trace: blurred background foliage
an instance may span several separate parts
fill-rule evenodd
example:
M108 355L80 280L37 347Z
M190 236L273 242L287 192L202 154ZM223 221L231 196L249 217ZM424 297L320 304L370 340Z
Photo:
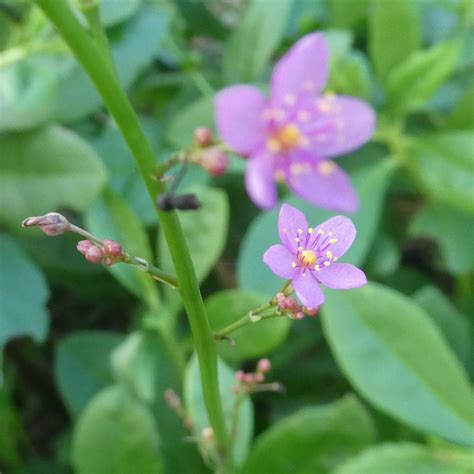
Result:
M320 318L267 322L246 328L236 335L236 347L220 346L222 391L226 407L232 408L233 369L254 367L254 359L268 354L274 367L270 377L283 383L287 394L265 394L244 402L234 455L243 473L332 472L339 474L471 473L474 417L470 379L474 372L472 353L472 220L474 208L474 2L462 0L101 0L101 16L111 43L117 72L137 111L159 161L189 144L196 126L213 126L213 93L228 84L250 82L265 87L274 60L302 35L315 30L325 31L331 50L330 90L367 99L378 111L378 129L371 143L339 160L350 174L361 198L361 209L352 216L359 235L346 260L363 267L372 282L366 288L343 293L329 292ZM26 0L0 0L0 265L0 362L2 366L0 397L0 471L11 473L195 473L208 471L178 419L164 404L163 391L170 386L182 395L196 427L206 427L196 362L190 359L192 344L180 302L172 291L158 287L144 275L119 265L108 268L90 266L75 250L75 236L50 237L18 228L24 217L58 209L99 236L119 240L128 252L156 260L165 269L171 264L153 210L125 144L93 86L41 12ZM251 203L243 190L244 161L234 158L229 174L213 180L201 169L190 169L181 188L195 190L205 205L198 212L181 215L213 327L219 329L262 302L278 288L278 282L260 260L267 246L276 242L277 210L262 214ZM288 195L281 198L305 211L315 224L332 215ZM163 326L176 332L178 351Z

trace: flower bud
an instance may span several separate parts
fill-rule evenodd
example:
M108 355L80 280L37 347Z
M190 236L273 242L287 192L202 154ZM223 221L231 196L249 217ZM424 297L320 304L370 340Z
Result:
M197 145L201 147L206 147L210 145L212 141L212 133L210 129L206 127L199 127L194 130L194 139Z
M319 307L314 308L310 308L304 307L303 310L306 315L309 316L313 317L317 315L319 311Z
M247 384L254 384L255 382L255 374L249 373L245 373L243 376L243 382Z
M235 374L235 377L238 382L244 382L244 378L245 374L242 370L238 370Z
M67 231L70 225L68 221L64 216L56 212L52 212L42 216L30 217L25 219L22 223L22 226L25 227L35 226L39 227L42 232L49 236L55 236L60 235Z
M257 364L257 368L258 372L265 373L269 372L271 369L271 364L270 360L266 358L263 358L259 360Z
M214 147L204 152L200 160L201 166L211 175L216 177L225 174L229 166L229 160L227 154L222 150L216 147Z
M254 374L254 382L258 383L262 383L264 380L264 374L260 372L256 372L258 373Z
M201 430L201 436L203 440L206 444L210 444L214 442L214 433L212 428L211 427L207 427Z
M83 255L85 256L86 253L89 248L95 244L89 240L82 240L78 242L76 247L79 252Z
M164 397L167 404L170 408L175 410L176 409L180 407L181 407L181 401L179 397L173 389L166 389L164 393Z
M294 314L294 318L297 320L300 320L304 318L305 316L305 314L301 311L299 311Z
M89 248L88 248L85 254L85 257L90 263L95 264L99 264L102 260L104 256L103 250L100 248L94 245L93 245Z
M123 254L121 245L114 241L115 240L105 239L103 242L103 249L105 253L109 256L114 257L121 257Z

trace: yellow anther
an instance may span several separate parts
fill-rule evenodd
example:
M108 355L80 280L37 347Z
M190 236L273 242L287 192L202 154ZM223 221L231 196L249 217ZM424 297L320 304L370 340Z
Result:
M272 152L275 153L281 151L281 145L280 143L277 139L273 138L272 138L267 141L267 149Z
M297 263L293 261L291 264L292 268L296 268L297 267Z
M303 246L299 246L297 250L299 251L303 251L304 249L304 247Z
M326 257L329 259L331 259L333 256L332 252L328 250L326 253Z
M301 240L297 237L296 236L295 240L298 244L300 241Z
M311 228L308 228L307 232L308 234L312 234L314 230L314 229L310 227Z
M297 231L299 235L303 234L303 230L299 228Z
M324 264L324 266L328 267L329 265L330 267L330 262L329 261L325 261Z
M328 241L330 242L328 243L333 244L337 242L337 239L335 238L333 238Z
M321 174L323 175L327 175L333 172L336 167L332 162L326 161L322 161L324 162L319 163L318 169ZM332 235L332 232L331 234L328 235Z
M315 265L314 269L317 271L320 271L320 266L319 265Z
M336 262L338 259L338 257L333 257L333 261Z
M332 230L331 232L330 230L328 233L328 236L332 236L333 234Z
M324 233L325 232L321 229L318 229L317 233L320 235L323 235Z
M316 253L312 250L306 250L301 253L302 259L303 264L304 264L311 267L315 265L317 258Z

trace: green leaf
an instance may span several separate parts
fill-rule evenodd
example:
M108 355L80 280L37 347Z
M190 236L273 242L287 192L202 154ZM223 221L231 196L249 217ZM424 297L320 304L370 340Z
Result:
M245 359L256 358L272 351L282 343L288 332L291 322L289 318L279 318L261 321L255 324L250 324L229 335L236 342L234 347L224 341L218 344L219 354L226 360L233 361ZM222 329L246 315L253 309L267 302L265 297L254 293L238 290L226 290L214 294L205 301L209 321L213 330Z
M187 411L194 425L197 434L199 435L203 429L210 426L202 393L199 365L195 354L191 359L187 368L184 381L184 398ZM236 464L240 465L245 459L249 449L253 431L253 408L249 397L245 396L240 408L240 414L232 453ZM235 396L231 388L235 385L235 374L224 362L219 359L218 362L219 384L219 390L228 429L230 429L234 410Z
M280 43L285 33L293 5L295 0L280 0L276 2L269 0L252 0L237 28L236 28L228 41L223 57L224 76L229 83L248 82L258 81L267 67L272 55Z
M397 292L381 285L371 283L360 289L348 291L330 292L323 308L323 327L325 335L342 370L357 390L378 408L417 429L438 435L461 444L474 445L474 415L472 409L473 398L471 388L462 368L448 347L440 332L423 310L408 298Z
M129 22L114 30L110 37L115 65L122 86L126 88L130 87L140 73L151 61L159 49L162 40L168 32L168 16L164 8L143 7ZM60 85L56 99L52 118L61 122L71 122L87 116L101 107L102 101L87 75L72 57L67 60L61 57L58 67L60 73L58 80Z
M358 232L357 238L349 251L344 257L344 261L357 265L362 264L369 250L377 229L385 192L395 165L393 161L382 160L375 165L367 166L354 172L352 177L353 184L359 195L360 201L360 210L351 216ZM281 206L281 202L272 211L260 214L252 223L244 238L239 255L237 271L239 284L241 288L257 292L269 297L273 295L283 284L282 280L275 276L261 260L268 247L278 242L278 215ZM318 209L292 195L283 201L303 211L310 225L316 225L333 216L334 212Z
M421 46L421 24L415 4L412 0L400 0L378 1L371 1L369 19L369 52L379 78L384 81L393 69L404 61L413 52Z
M438 245L440 257L443 265L451 272L457 275L467 273L474 268L474 263L472 259L472 249L470 239L466 238L472 231L472 214L465 212L447 205L434 202L430 202L417 213L410 225L409 230L409 234L415 236L423 236L433 238Z
M112 239L120 243L126 253L142 258L152 263L153 258L147 234L141 223L124 200L110 189L106 189L101 200L96 201L85 217L88 230L101 239ZM150 276L127 264L119 263L107 268L118 281L135 295L144 298L150 306L155 307L159 306L159 299L155 283Z
M464 364L467 364L470 358L471 346L471 329L466 316L459 312L457 309L443 293L434 286L425 286L413 295L414 300L424 309L443 333L452 350Z
M356 454L372 442L374 436L372 422L367 411L359 401L353 396L347 396L342 399L329 405L305 408L277 423L258 437L254 447L243 469L243 474L251 474L268 473L277 474L298 473L314 473L323 474L328 473L341 462Z
M55 72L44 58L28 57L23 60L0 67L0 111L0 131L31 128L40 124L48 119L52 111L58 84Z
M407 164L413 172L426 192L435 199L458 208L462 211L469 212L474 212L474 201L472 197L472 184L474 180L474 139L474 133L466 131L438 133L421 136L411 141Z
M73 333L62 339L56 347L54 370L56 383L66 406L71 415L76 416L81 412L93 396L112 382L110 359L112 352L121 342L123 338L120 334L102 331L82 331Z
M93 150L75 134L59 127L51 127L24 133L13 133L0 136L0 160L2 171L0 175L0 202L5 203L0 213L0 221L16 226L27 216L46 214L64 205L78 211L85 211L100 191L106 180L105 168Z
M459 129L474 130L474 84L468 88L460 98L454 109L448 119L446 126L451 129Z
M368 261L365 266L366 271L372 275L381 276L386 276L395 272L398 267L400 259L400 252L395 241L385 233L383 233L378 236L370 253Z
M224 249L227 234L229 210L226 193L221 190L213 188L196 188L192 190L202 203L202 207L198 210L190 212L180 212L179 218L191 255L197 277L200 281L205 279ZM162 234L159 243L159 264L161 268L171 271L173 267L167 244Z
M366 18L369 0L329 0L331 19L332 24L337 27L347 28L351 28L355 26Z
M45 306L49 293L46 281L42 273L17 244L14 240L4 234L1 234L0 243L0 261L2 269L0 273L0 352L3 345L10 339L20 336L28 335L38 342L42 342L46 336L48 327L48 314Z
M388 99L387 109L390 113L400 115L406 114L420 108L427 102L453 71L460 52L460 45L455 42L443 42L427 50L419 50L408 56L406 60L390 73L386 87Z
M113 386L103 390L92 399L80 417L75 428L72 449L73 466L78 474L110 474L141 473L154 474L162 472L157 433L152 415L147 408L118 386Z
M358 456L350 460L335 470L334 474L417 474L467 474L472 472L472 455L434 449L412 443L386 443L368 449Z

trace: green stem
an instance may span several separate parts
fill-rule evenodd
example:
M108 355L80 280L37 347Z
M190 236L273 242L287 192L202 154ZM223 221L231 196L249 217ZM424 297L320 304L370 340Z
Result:
M215 332L213 336L215 340L222 340L231 333L249 324L254 324L260 321L280 317L285 317L285 315L276 312L268 313L270 314L259 315L259 319L254 319L256 315L251 312L249 313L233 323L219 331Z
M103 55L77 20L65 1L51 0L34 0L40 7L56 27L92 80L116 122L130 149L147 188L151 199L155 201L157 194L165 191L164 184L153 178L153 171L156 165L153 152L142 130L137 116L111 68L105 67ZM189 320L199 362L204 400L219 450L224 457L227 451L229 439L225 423L218 385L217 362L217 352L187 245L176 212L164 212L157 209L161 227L168 244L171 256L179 282L179 289Z

